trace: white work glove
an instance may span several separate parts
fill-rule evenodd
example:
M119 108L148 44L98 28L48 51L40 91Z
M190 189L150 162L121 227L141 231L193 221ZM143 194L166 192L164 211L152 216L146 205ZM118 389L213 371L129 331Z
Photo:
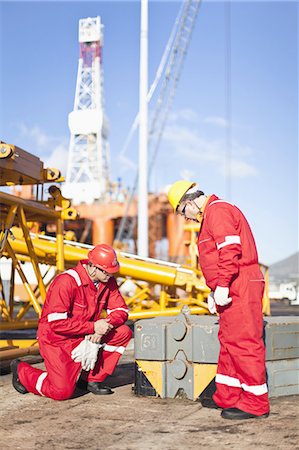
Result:
M210 292L210 293L207 300L208 305L208 309L211 314L215 314L217 312L216 307L214 296L214 292Z
M71 354L72 359L76 362L81 362L82 369L86 371L93 370L95 366L97 359L99 348L102 347L102 344L94 343L88 340L87 335L84 340L75 348L73 350Z
M84 354L85 353L86 343L84 339L79 345L72 350L71 355L72 359L76 362L81 362Z
M217 286L214 293L214 299L216 304L220 306L224 306L228 304L232 301L231 297L228 297L229 293L229 289L230 288L226 287Z

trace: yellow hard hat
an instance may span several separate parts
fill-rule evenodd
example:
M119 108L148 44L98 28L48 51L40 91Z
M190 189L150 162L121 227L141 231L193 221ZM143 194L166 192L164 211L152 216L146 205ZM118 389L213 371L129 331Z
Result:
M196 183L189 181L184 180L180 180L176 182L170 187L170 188L167 195L168 195L168 199L170 203L174 210L175 211L176 211L185 193L194 186L196 185Z

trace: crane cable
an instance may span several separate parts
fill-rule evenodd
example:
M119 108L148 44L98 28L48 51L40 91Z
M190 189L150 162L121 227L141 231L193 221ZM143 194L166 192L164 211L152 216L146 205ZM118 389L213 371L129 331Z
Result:
M201 0L186 0L182 5L169 39L155 78L148 95L153 93L162 74L162 67L164 69L170 50L170 43L172 42L171 52L166 69L159 97L157 101L156 106L151 124L149 135L150 145L155 135L157 136L156 144L151 159L149 169L149 174L151 173L158 151L165 127L168 115L173 101L187 51L189 46L192 33L201 2ZM115 240L122 241L128 219L128 212L136 192L138 180L138 174L137 172L134 182L126 207L125 213L120 222ZM121 153L123 155L129 144L129 142L139 122L139 115L137 115L129 133L128 137ZM132 236L137 219L133 218L129 226L127 238ZM155 133L158 122L160 125L160 130ZM162 120L159 120L159 114L162 114ZM169 88L173 82L173 89ZM164 104L167 106L163 109Z
M157 70L155 78L150 88L147 97L148 104L149 103L154 93L163 73L172 48L175 37L177 33L183 12L184 8L184 1L181 6L172 29L167 43ZM132 189L130 193L129 197L127 201L125 212L122 218L116 234L115 241L121 241L127 224L127 219L130 207L135 196L138 180L138 173L136 173ZM138 112L131 127L126 139L123 147L119 155L122 156L126 153L132 138L139 124L139 112ZM131 235L132 231L132 223L131 225L129 234Z
M182 3L181 7L175 21L175 23L172 29L167 43L159 65L156 74L155 78L148 92L147 97L147 102L149 103L154 93L163 73L166 64L174 41L181 18L182 13L183 11L184 3ZM133 124L132 124L124 144L120 152L120 155L124 155L128 148L132 138L136 130L139 125L139 111L135 117Z
M149 168L149 175L151 174L157 155L169 113L173 102L176 90L183 67L184 62L190 43L192 32L194 28L199 9L202 0L191 1L193 0L187 2L182 20L182 24L180 28L172 54L172 57L169 62L166 72L169 76L166 75L160 96L157 102L157 106L149 135L150 145L153 145L153 141L155 133L155 127L158 122L161 129L156 134L157 137L155 146L151 156ZM165 101L162 99L166 97L168 86L169 88L169 92ZM161 112L162 119L158 119ZM173 87L171 89L171 82L173 83ZM160 108L164 105L164 109Z

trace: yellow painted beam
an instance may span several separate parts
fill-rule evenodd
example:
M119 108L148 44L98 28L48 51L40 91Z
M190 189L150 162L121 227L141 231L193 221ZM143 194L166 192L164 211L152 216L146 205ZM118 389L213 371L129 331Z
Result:
M163 385L164 383L162 369L162 362L158 361L153 361L138 360L134 361L136 362L138 366L142 371L142 372L149 381L155 390L156 390L157 394L163 397Z
M37 328L38 324L38 319L29 319L27 320L17 321L13 321L9 322L3 321L0 322L0 331L4 331L22 329L32 329Z
M38 348L38 343L37 339L1 339L0 342L0 349L2 349L5 347L10 347L25 348L33 346L37 346Z

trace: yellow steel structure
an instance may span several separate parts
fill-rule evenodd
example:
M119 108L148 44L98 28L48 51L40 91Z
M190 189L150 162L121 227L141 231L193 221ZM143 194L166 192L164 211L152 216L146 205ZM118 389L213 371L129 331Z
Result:
M194 267L185 267L178 264L170 263L149 258L143 258L123 252L118 252L118 258L120 263L119 280L120 290L128 278L134 287L133 292L129 295L123 294L130 309L129 318L134 320L148 317L174 315L178 314L184 305L188 305L192 314L208 314L206 301L209 291L199 270ZM14 262L17 268L20 262L33 261L34 257L38 262L52 266L56 264L56 273L60 272L61 267L58 257L59 253L63 254L65 267L69 268L75 266L80 259L86 259L91 246L70 241L63 241L62 247L57 239L32 233L25 233L21 228L13 227L11 231L13 238L9 237L5 254L13 259L17 255L19 259ZM28 285L29 301L20 311L13 323L0 325L0 329L23 328L23 323L19 323L19 320L29 308L31 303L38 315L41 309L37 299L33 297L31 287ZM37 270L38 286L43 283L43 279ZM41 299L43 300L45 293L45 288L39 288L38 292L42 292ZM267 314L268 304L265 300L264 313ZM34 256L31 252L30 248L34 248ZM28 320L24 327L29 328ZM7 315L5 308L1 312ZM31 325L35 322L30 321ZM27 242L31 243L29 247Z
M58 187L54 185L48 188L50 196L47 200L28 200L0 191L0 256L11 259L11 272L8 298L6 298L3 281L0 274L0 330L4 331L33 328L37 327L48 285L56 275L77 264L79 260L87 258L87 254L91 246L64 240L64 219L76 219L77 214L75 209L71 207L70 201L62 196ZM129 319L134 320L147 317L177 315L183 306L187 304L192 314L209 314L206 301L209 292L202 275L197 266L196 226L187 225L186 229L190 234L190 240L185 242L189 249L190 259L187 266L146 258L142 258L128 253L118 252L120 267L118 278L120 288L129 307ZM53 181L61 181L60 174L56 169L44 169L43 164L39 159L19 148L0 141L0 185L25 184L36 184L36 188L46 182ZM30 232L30 222L49 222L56 225L56 238ZM19 304L15 303L15 272L21 279L25 292ZM28 280L23 269L26 262L32 265L36 281ZM15 353L16 347L23 347L25 343L14 341L14 345L2 341L0 346L6 345L9 351ZM269 300L264 302L264 314L270 314ZM40 264L46 264L48 268L45 273L41 273ZM128 279L130 284L129 292L127 292ZM51 269L52 275L48 277ZM33 352L38 348L34 346Z
M148 258L141 258L127 253L119 252L118 257L120 263L119 280L120 290L129 277L134 286L134 293L130 296L124 295L130 310L129 318L133 319L145 317L153 317L159 315L174 315L179 313L182 306L187 303L192 313L201 314L208 314L206 299L209 292L199 271L193 268L181 266L177 264L160 261ZM64 240L61 248L58 240L50 237L27 232L19 227L12 227L3 255L12 258L15 267L20 267L20 263L29 261L41 263L51 266L56 265L56 273L61 272L58 256L62 249L65 268L73 267L80 260L87 258L87 254L92 246ZM7 321L0 324L0 329L30 328L28 324L34 325L34 319L25 323L20 320L32 305L35 311L39 316L41 309L40 304L44 301L45 287L39 287L44 282L40 272L36 271L38 281L38 292L44 294L38 299L33 290L23 275L22 281L27 288L28 298L18 314L13 320L9 320L9 312L3 303L2 312L2 318ZM34 248L34 254L30 251Z
M63 181L59 169L44 168L43 162L37 157L16 146L0 141L0 185L4 186L23 185L35 185L36 201L26 199L0 191L0 255L10 259L11 263L11 268L8 293L4 286L2 275L4 265L0 265L0 298L1 330L8 330L23 329L36 327L37 323L36 317L40 316L46 293L46 288L49 281L45 282L46 272L42 276L38 251L34 247L30 232L30 224L37 222L52 223L56 228L54 275L64 270L64 258L63 227L64 219L75 219L77 215L75 209L71 207L70 201L62 196L59 188L54 185L49 187L48 191L50 195L47 200L43 200L43 187L44 183ZM7 351L1 351L0 359L7 359L7 355L38 353L38 347L35 340L13 340L8 339L1 341L1 350L5 347ZM13 245L14 237L12 230L16 230L22 237L27 256L25 257L31 264L36 279L35 283L27 279L24 269L23 260L18 254ZM15 304L15 278L16 272L20 278L27 298L22 298L21 306Z
M27 225L29 221L52 221L56 224L57 238L55 241L55 259L56 273L62 272L64 268L63 222L63 215L65 211L57 211L52 207L29 200L26 200L0 191L1 230L0 235L0 255L10 258L12 262L12 267L10 285L9 302L6 301L4 292L2 278L0 284L2 294L0 303L2 318L7 321L11 322L15 321L19 322L28 310L28 305L24 306L19 312L15 318L13 314L14 306L14 290L15 284L14 279L16 270L20 277L27 293L29 301L38 316L41 314L41 304L45 301L46 289L40 270L39 251L35 248ZM14 247L14 243L15 237L12 230L22 235L22 240L27 257L31 262L36 276L37 284L35 288L29 283L22 268L21 261L22 261Z

